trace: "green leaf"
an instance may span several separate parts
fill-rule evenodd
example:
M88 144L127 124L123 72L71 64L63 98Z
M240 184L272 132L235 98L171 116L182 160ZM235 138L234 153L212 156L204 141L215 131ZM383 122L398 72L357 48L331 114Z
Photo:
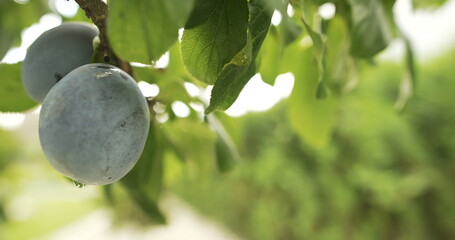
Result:
M272 26L269 31L264 41L263 46L260 51L257 60L261 77L263 81L273 86L275 82L277 76L281 73L280 69L281 61L284 49L284 47L279 40L281 40L276 27Z
M248 12L247 0L198 0L196 5L185 27L181 44L181 52L183 61L190 73L198 79L209 84L213 84L224 66L231 61L233 57L245 47L247 40Z
M306 31L312 40L313 44L314 57L316 61L319 74L318 75L318 85L316 91L316 98L321 99L327 97L328 93L328 89L324 81L325 77L325 43L321 34L313 30L313 28L309 25L304 16L303 15L302 21Z
M109 10L107 22L107 30L110 43L117 54L125 60L149 64L153 61L156 60L170 48L178 38L178 29L183 27L193 7L194 0L156 0L150 1L132 0L128 1L112 0L109 3Z
M335 16L328 24L326 36L327 39L326 44L326 62L325 81L330 87L332 89L339 93L349 91L356 85L357 81L355 59L349 52L349 42L348 27L345 21L340 16Z
M296 24L294 20L288 16L287 11L288 1L274 0L265 0L270 8L278 10L282 16L282 22L277 26L271 26L268 34L264 41L263 46L260 51L257 62L261 76L263 81L271 85L274 85L277 76L282 73L281 68L282 57L284 48L297 39L302 34L302 28Z
M263 0L264 3L268 8L276 10L280 12L282 18L281 22L278 27L280 33L280 37L286 47L287 46L298 38L302 32L302 30L300 26L296 24L296 23L287 13L288 6L291 2L288 0Z
M0 222L5 222L7 221L6 214L4 205L3 200L0 199Z
M175 101L179 100L188 103L193 99L189 95L184 86L184 79L179 76L169 69L155 69L151 67L133 67L134 76L137 81L144 81L150 83L159 85L159 93L156 99L160 102L166 104L170 104Z
M203 123L199 120L188 118L176 118L175 120L169 121L163 125L163 130L169 143L169 148L171 148L181 161L185 163L185 172L189 174L190 177L201 179L212 175L216 169L215 161L215 148L216 134L211 130L209 128L207 124Z
M415 58L413 48L411 42L408 37L403 36L404 42L405 40L406 52L405 57L406 69L408 73L413 85L416 85L417 77L417 73L416 69Z
M209 106L205 111L206 115L214 111L223 111L230 107L237 98L241 91L249 80L256 72L255 60L268 31L273 10L267 7L263 0L250 0L249 5L250 10L249 37L247 43L244 49L238 53L231 62L224 67L222 72L219 75L213 89Z
M4 32L0 30L1 37L0 40L0 60L1 60L13 44L17 38L19 34L12 34L2 33Z
M313 29L307 22L303 17L302 21L308 34L312 40L313 44L314 54L314 56L317 62L319 70L323 69L324 56L325 48L325 43L324 43L322 34L318 33L315 31Z
M282 73L281 68L281 61L283 56L283 52L286 46L287 46L298 38L302 32L302 29L295 24L295 22L286 15L279 26L271 26L266 38L265 39L262 47L261 47L257 61L260 73L263 81L271 85L274 85L277 76Z
M48 1L39 0L35 0L29 1L25 4L19 4L15 2L10 0L6 1L2 0L0 3L0 59L2 59L5 54L10 48L15 43L19 42L21 35L21 31L28 27L33 23L38 21L40 17L46 13L49 10L47 5Z
M229 170L235 164L239 161L239 155L230 136L229 135L222 124L214 114L207 115L207 122L217 134L216 147L216 155L217 159L218 167L222 172Z
M163 138L157 126L152 123L149 132L143 153L135 166L120 182L125 186L126 190L130 193L132 198L139 206L149 218L152 222L164 223L165 221L156 204L159 195L162 189L164 144Z
M134 200L143 211L152 223L159 224L165 224L166 222L166 218L158 207L157 202L151 199L145 195L139 192L133 192L129 192L131 193Z
M236 56L232 62L225 66L225 67L218 77L216 82L212 90L211 95L210 103L205 112L206 115L214 111L223 111L229 108L235 101L243 88L255 72L255 65L251 64L252 52L252 41L249 39L247 46Z
M299 43L295 43L288 48L285 55L286 63L290 66L289 70L291 70L295 76L295 81L293 90L289 100L288 118L292 126L303 141L312 146L319 149L325 147L330 140L332 131L336 122L336 117L337 103L335 97L332 95L322 100L316 98L314 93L318 86L319 73L317 65L313 59L313 52L311 48L303 46Z
M16 162L11 160L15 159L20 153L20 143L15 137L12 133L4 131L0 129L0 173L4 168L10 164L14 163ZM1 203L1 199L0 197L0 201Z
M180 52L180 44L178 40L174 45L169 51L169 63L166 69L170 72L174 74L182 76L182 77L193 78L195 82L201 83L192 77L191 75L186 69L183 63L182 58Z
M445 2L446 4L447 0L412 0L412 4L414 9L431 8L436 8L442 6Z
M398 98L395 104L395 108L401 111L405 108L407 101L413 96L416 83L416 70L414 53L409 39L403 35L402 37L405 43L406 48L405 61L405 68L402 80L400 84L400 89Z
M27 110L31 108L37 104L27 95L27 94L22 84L21 79L21 64L0 64L0 77L1 75L0 84L0 112L22 112Z
M281 23L279 27L280 33L282 35L283 39L283 43L286 47L287 46L299 38L299 36L303 33L302 28L298 25L297 25L295 21L287 15L286 11L283 11L282 14L283 18Z
M84 10L82 8L78 8L77 12L76 12L75 16L74 16L70 18L63 16L62 15L63 21L73 21L84 22L93 23L90 18L87 17Z
M393 7L395 4L397 0L382 0L383 6L384 4L384 8L386 11L386 13L392 12L393 11Z
M387 17L382 2L379 0L349 0L351 7L352 29L351 36L352 34L351 45L351 54L354 56L364 58L370 58L387 47L392 37L391 30L387 21Z

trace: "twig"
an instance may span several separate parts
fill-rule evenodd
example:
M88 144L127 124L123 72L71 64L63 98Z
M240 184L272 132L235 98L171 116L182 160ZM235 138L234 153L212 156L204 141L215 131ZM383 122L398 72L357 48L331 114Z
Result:
M75 0L79 5L81 9L83 9L87 17L92 20L92 21L98 28L100 33L99 35L100 41L100 45L102 48L103 52L107 50L109 46L107 39L106 26L106 20L105 22L107 11L107 6L103 1L99 0Z
M100 34L99 33L100 43L99 47L104 56L103 60L107 63L113 61L119 67L125 71L132 76L132 69L129 63L121 59L114 53L110 47L109 42L107 37L106 26L106 19L108 7L102 0L75 0L84 11L87 17L98 27Z

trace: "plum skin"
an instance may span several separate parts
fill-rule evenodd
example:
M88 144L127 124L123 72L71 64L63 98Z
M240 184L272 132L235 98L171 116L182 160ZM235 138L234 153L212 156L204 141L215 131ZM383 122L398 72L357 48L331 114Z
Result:
M22 82L29 96L37 102L42 102L50 89L62 78L71 71L80 66L90 63L93 52L93 40L99 33L98 29L93 25L85 23L73 22L65 23L49 30L40 35L27 50L27 53L22 65Z
M125 176L136 164L144 148L150 125L150 115L147 103L137 84L128 74L117 68L107 64L87 64L72 71L50 90L43 103L39 120L39 135L42 148L51 165L65 176L85 184L98 185L110 184Z

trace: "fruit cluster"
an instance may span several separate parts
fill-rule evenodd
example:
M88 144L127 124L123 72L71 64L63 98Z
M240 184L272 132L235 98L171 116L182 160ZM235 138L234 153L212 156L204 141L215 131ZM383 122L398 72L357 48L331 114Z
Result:
M123 177L131 170L138 160L143 150L149 129L150 117L148 106L146 100L132 77L117 67L102 63L91 63L91 57L93 53L93 40L98 36L98 31L95 26L83 23L65 23L42 34L29 48L22 66L22 78L23 84L29 96L42 104L39 122L39 135L42 148L50 163L62 174L80 183L100 185L112 183Z

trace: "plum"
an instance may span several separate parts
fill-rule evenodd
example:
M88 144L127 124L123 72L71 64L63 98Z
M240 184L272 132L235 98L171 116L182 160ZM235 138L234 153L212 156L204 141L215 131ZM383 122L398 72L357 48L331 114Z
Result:
M71 22L60 25L45 32L36 39L28 49L25 59L22 65L22 81L28 95L37 102L42 102L50 89L62 78L71 71L80 66L90 63L93 52L93 40L99 33L98 29L93 25L85 23Z
M42 148L50 163L62 174L78 182L86 184L99 185L109 184L118 180L127 174L137 162L144 148L150 124L150 115L147 102L134 79L120 69L110 65L98 63L100 64L88 64L75 69L68 74L51 89L43 102L39 120L39 135Z

